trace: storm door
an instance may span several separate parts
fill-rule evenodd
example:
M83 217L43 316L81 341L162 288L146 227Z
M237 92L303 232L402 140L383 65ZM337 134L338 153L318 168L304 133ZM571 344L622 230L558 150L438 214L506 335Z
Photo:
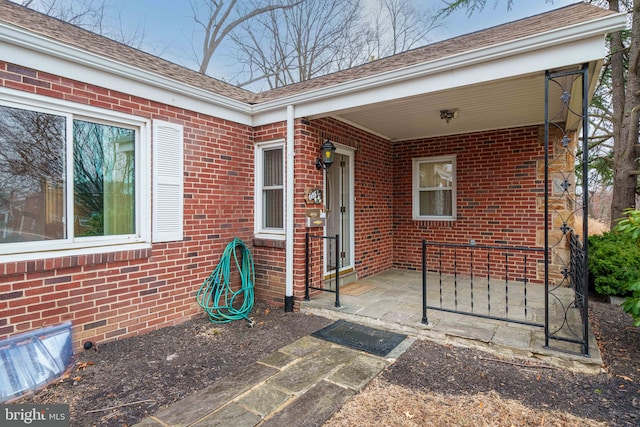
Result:
M325 274L330 275L335 272L336 264L340 267L340 273L350 271L353 267L353 248L354 234L353 171L354 151L347 148L338 147L335 154L334 162L327 172L325 179L326 236L334 236L339 235L339 247L337 258L332 245L327 244L325 248Z

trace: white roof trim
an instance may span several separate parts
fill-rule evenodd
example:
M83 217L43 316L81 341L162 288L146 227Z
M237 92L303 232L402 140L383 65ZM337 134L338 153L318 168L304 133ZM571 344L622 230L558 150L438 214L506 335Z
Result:
M120 62L41 36L4 22L0 22L0 44L3 52L2 59L30 68L45 70L70 79L81 80L85 83L93 84L159 102L199 112L249 125L251 124L251 109L249 105L178 81L164 76Z
M561 46L567 47L572 43L600 37L607 33L624 29L627 23L626 15L621 13L494 45L378 74L301 93L254 105L235 100L120 62L35 34L13 25L0 22L0 46L3 52L2 59L33 69L50 71L62 76L178 107L253 126L286 120L286 106L296 105L296 118L337 110L335 100L349 98L349 105L342 104L342 109L400 96L401 92L389 93L390 88L399 89L415 78L429 78L435 86L424 87L423 93L470 84L468 80L458 78L462 70L487 70L490 64L501 63L502 68L511 60L529 53L546 49L557 50ZM604 52L592 50L585 59L573 54L564 65L573 64L572 60L586 61L603 58ZM559 65L544 61L536 61L530 72L540 69L550 69ZM521 63L519 67L508 69L515 75L522 74ZM489 81L497 76L492 75L484 79ZM376 96L372 97L370 91L376 89ZM412 93L417 94L415 84ZM583 47L590 44L577 43ZM600 47L605 48L600 38Z
M559 46L593 37L601 37L607 33L624 29L627 23L625 14L621 13L566 27L470 51L429 62L422 63L354 80L304 92L255 105L252 112L257 115L254 125L267 124L276 117L282 116L281 112L274 112L291 105L311 104L326 101L330 98L397 84L401 82L431 75L437 75L447 71L453 72L462 68L493 62L522 54ZM591 52L592 59L599 59L603 57L604 51ZM303 109L296 108L296 117L302 117L310 112ZM536 63L536 68L545 69L557 66Z

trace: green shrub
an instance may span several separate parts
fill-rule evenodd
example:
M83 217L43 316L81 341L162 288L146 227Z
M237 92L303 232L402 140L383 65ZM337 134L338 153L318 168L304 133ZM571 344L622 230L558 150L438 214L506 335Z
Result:
M619 221L614 230L629 237L635 242L637 247L640 247L640 210L628 209L623 212L628 216ZM624 311L634 317L634 326L640 326L640 279L633 279L626 283L627 296L622 306Z
M599 295L624 296L629 293L628 284L633 281L640 280L640 247L635 239L625 233L613 231L598 235L590 236L588 241L589 247L589 256L588 267L590 276L595 286L595 290Z
M631 292L631 295L626 297L625 301L622 304L623 310L634 318L634 326L640 326L640 280L636 281L630 282L627 286L629 292Z
M628 217L620 219L614 229L616 231L629 236L630 238L635 240L640 246L640 210L626 209L623 213Z

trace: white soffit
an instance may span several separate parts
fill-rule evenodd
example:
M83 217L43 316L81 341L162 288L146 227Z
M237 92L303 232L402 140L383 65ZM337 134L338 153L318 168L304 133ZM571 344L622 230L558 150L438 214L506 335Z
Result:
M388 101L404 97L430 93L498 79L515 77L566 66L600 60L605 55L604 34L625 28L626 18L624 14L618 14L533 36L503 43L430 62L404 68L279 99L254 106L254 126L284 120L284 106L288 104L296 105L296 117L310 117L328 115L336 111Z
M517 75L526 78L536 72L599 60L604 57L604 34L622 29L626 26L626 15L616 14L595 20L453 56L286 97L252 106L208 91L181 83L169 78L72 47L5 23L0 23L0 48L3 53L3 59L25 67L41 70L50 70L55 74L148 99L248 125L261 125L286 120L286 105L296 105L296 117L311 117L336 116L346 121L354 120L354 125L367 129L369 125L356 121L359 108L375 105L389 107L386 103L401 102L422 95L439 104L450 97L434 98L433 95L502 79L514 82ZM387 135L391 139L404 139L398 135ZM404 104L405 111L412 104ZM433 108L451 108L441 105Z
M544 72L515 79L505 79L406 98L339 111L331 115L335 118L393 141L409 140L437 136L468 133L503 128L539 124L544 122L544 103L545 99L544 82ZM442 109L458 110L458 117L447 122L439 117ZM560 91L555 86L551 91L550 98L560 100ZM557 102L550 102L553 109Z
M348 108L352 108L424 94L453 89L480 83L526 75L535 72L543 72L549 69L559 68L572 64L580 64L604 57L604 41L602 35L573 43L514 55L464 65L463 57L459 62L447 61L447 64L434 64L431 70L426 70L424 74L395 80L391 78L385 81L370 83L363 78L360 87L345 88L342 92L337 91L329 96L319 96L295 101L297 117L308 117ZM260 112L261 106L257 105L254 124L256 125L269 123L280 119L282 106L274 110Z

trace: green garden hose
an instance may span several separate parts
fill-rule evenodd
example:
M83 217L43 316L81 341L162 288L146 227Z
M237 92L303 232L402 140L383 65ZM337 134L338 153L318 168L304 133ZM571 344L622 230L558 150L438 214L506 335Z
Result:
M253 326L253 321L248 315L253 308L254 300L254 286L255 278L253 257L247 247L240 239L235 238L225 249L218 265L201 286L196 296L196 300L208 315L211 322L218 323L226 323L234 320L245 319ZM230 267L232 257L240 274L241 284L240 289L233 290L230 284L231 272Z

